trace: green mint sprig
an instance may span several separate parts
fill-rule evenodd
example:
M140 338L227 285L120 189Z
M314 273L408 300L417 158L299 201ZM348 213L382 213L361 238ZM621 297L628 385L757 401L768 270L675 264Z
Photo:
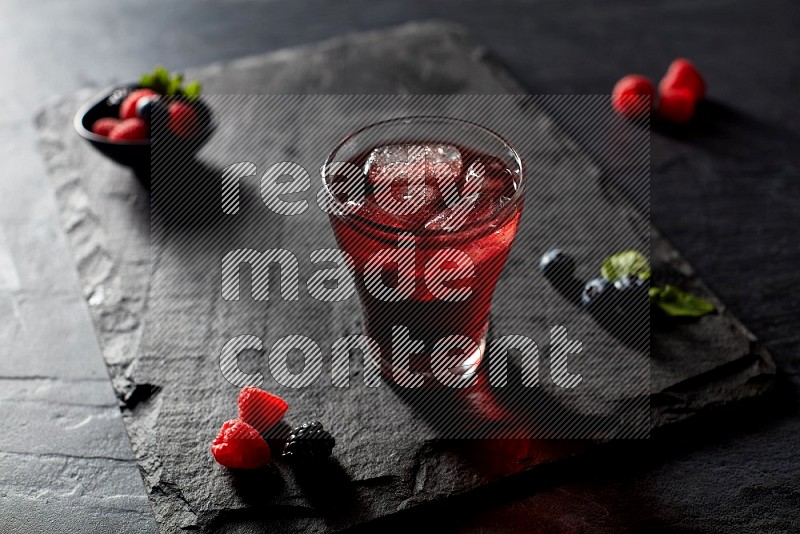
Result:
M606 279L613 282L625 276L631 275L643 279L649 279L651 274L650 271L650 265L646 257L636 250L628 249L614 254L606 258L603 262L601 268L601 276Z
M663 287L653 287L649 289L650 300L660 307L659 308L670 316L691 317L700 317L712 313L715 309L712 303L706 300L688 293L668 284Z
M150 73L146 73L140 78L139 85L143 88L148 88L166 96L180 96L192 100L199 98L202 91L202 85L197 81L193 81L183 85L184 78L182 74L171 75L167 69L162 66L158 66Z
M669 284L663 287L650 287L649 292L650 302L669 316L678 317L701 317L715 311L714 305L709 301L686 292ZM612 282L626 276L633 276L648 280L651 276L651 267L646 257L636 250L630 249L613 254L604 260L601 267L601 275L606 279Z

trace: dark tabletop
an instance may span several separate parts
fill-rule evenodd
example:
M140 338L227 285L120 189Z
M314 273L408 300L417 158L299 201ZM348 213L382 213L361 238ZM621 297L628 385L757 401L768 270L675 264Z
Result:
M652 219L728 306L761 339L777 361L781 375L778 395L770 402L684 428L673 435L623 447L601 462L582 460L565 473L568 482L555 487L529 480L506 489L456 501L429 514L421 511L402 520L412 524L425 520L464 531L669 529L797 531L800 527L800 419L797 396L800 385L800 240L800 63L800 4L793 0L754 2L524 1L402 2L300 0L284 1L122 1L25 2L14 0L0 6L0 62L5 82L0 89L0 306L0 403L3 410L0 444L0 517L13 531L64 525L79 531L153 530L145 498L114 404L64 239L60 232L32 126L36 111L47 98L83 87L130 79L159 63L178 69L318 40L349 32L429 18L447 19L467 26L534 93L607 93L619 76L635 71L658 79L674 56L689 56L707 76L710 101L704 105L696 125L686 131L652 134ZM76 419L55 432L41 425L19 423L24 414L36 413L35 390L46 384L55 394L82 397L66 414ZM6 466L23 465L27 452L43 447L51 459L30 474ZM109 480L80 480L83 461L109 462ZM81 439L96 439L99 432L108 454L93 459L81 458ZM53 483L37 495L11 479L24 475ZM95 428L92 435L68 432L88 426Z

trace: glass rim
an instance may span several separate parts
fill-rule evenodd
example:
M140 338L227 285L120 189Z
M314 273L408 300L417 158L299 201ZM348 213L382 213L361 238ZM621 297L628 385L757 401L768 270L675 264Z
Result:
M394 123L401 124L427 120L436 122L456 124L476 129L497 141L511 154L519 169L519 185L506 205L498 211L489 214L463 225L454 231L444 229L440 230L414 230L415 234L430 236L455 235L466 230L477 227L513 208L522 199L526 182L522 159L517 151L504 137L490 129L477 123L451 117L431 115L413 115L383 120L367 125L346 136L331 150L324 163L321 175L323 188L328 198L338 207L344 206L342 202L337 199L330 189L328 183L328 166L334 162L333 156L340 151L343 146L357 136L376 127L390 125ZM376 222L360 215L357 211L346 216L369 226L383 231L399 233L413 231Z

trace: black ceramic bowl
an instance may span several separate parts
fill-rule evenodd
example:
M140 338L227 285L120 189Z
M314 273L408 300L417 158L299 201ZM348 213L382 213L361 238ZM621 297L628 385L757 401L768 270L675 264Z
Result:
M74 126L78 134L105 156L122 165L131 167L143 183L149 187L151 147L151 140L129 141L110 141L107 137L92 133L91 128L96 120L106 117L118 117L121 103L128 93L138 88L137 84L122 84L106 89L80 108L74 117ZM172 135L165 135L159 142L169 143L172 150L177 149L184 155L194 155L207 141L213 130L210 108L200 99L192 102L200 120L200 131L188 138L183 138Z

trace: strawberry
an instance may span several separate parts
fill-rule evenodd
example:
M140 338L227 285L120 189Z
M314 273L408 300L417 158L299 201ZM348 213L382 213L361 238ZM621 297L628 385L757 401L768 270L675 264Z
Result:
M695 95L689 88L671 88L660 93L658 114L662 118L667 121L677 124L683 124L689 122L694 115L696 100Z
M261 433L265 433L282 419L288 409L288 405L282 398L255 387L245 387L240 392L238 398L239 416L241 420L246 422L254 427Z
M108 135L108 139L112 141L126 141L143 140L148 138L148 128L146 123L140 118L130 118L122 121L111 129Z
M119 114L121 120L137 117L136 108L138 102L141 98L158 95L157 93L151 89L137 89L127 95L120 106Z
M684 88L690 90L693 95L695 100L700 100L704 98L706 90L705 82L696 67L688 59L678 58L671 63L666 74L659 83L659 92L663 93L670 89L679 88Z
M120 123L120 120L112 117L106 117L98 119L94 122L91 128L92 132L98 135L104 136L108 136L110 132L114 127Z
M633 118L637 118L646 115L653 103L654 91L652 82L647 78L641 75L631 74L620 79L615 85L612 92L612 106L615 111L624 117ZM647 103L644 97L650 98Z
M194 109L189 103L182 101L173 101L168 108L168 119L167 126L169 130L179 137L189 137L195 134L199 128L199 121L196 113Z
M237 469L255 469L267 465L271 459L271 452L267 444L255 428L240 420L229 420L224 423L219 433L213 441L210 450L216 461L225 467Z

